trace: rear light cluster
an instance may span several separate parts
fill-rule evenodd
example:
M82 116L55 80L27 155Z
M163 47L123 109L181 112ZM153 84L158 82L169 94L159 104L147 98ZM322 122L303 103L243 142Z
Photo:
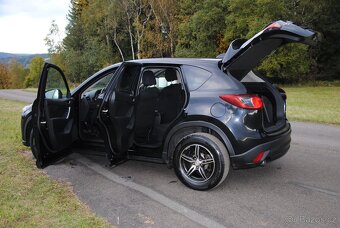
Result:
M240 108L248 109L252 110L256 110L264 108L263 107L263 103L262 99L258 95L252 94L235 94L233 95L224 95L220 96L221 99L231 104Z
M265 151L260 151L262 152L258 152L260 153L254 158L252 162L255 164L257 164L261 162L265 154Z

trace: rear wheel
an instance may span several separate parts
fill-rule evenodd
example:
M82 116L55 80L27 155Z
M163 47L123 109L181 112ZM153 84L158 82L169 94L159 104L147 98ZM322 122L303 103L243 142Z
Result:
M224 181L229 171L230 164L229 155L226 148L220 140L214 136L206 133L194 133L189 135L179 143L175 151L174 166L176 174L183 184L191 188L197 190L208 190L217 186Z

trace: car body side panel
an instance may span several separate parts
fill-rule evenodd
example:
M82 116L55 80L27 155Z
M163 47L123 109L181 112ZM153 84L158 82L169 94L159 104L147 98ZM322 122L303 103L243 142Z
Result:
M187 127L191 126L206 127L216 132L224 142L231 156L243 153L264 140L259 130L261 128L262 118L261 110L252 110L240 109L222 100L218 97L225 94L243 94L247 93L246 88L238 81L232 77L227 75L222 72L216 67L205 67L204 69L213 72L211 77L200 87L196 90L188 92L189 100L184 110L184 117L177 122L179 123L171 128L164 142L163 157L167 162L171 161L174 148L169 144L172 137L179 133ZM165 156L166 152L168 157Z

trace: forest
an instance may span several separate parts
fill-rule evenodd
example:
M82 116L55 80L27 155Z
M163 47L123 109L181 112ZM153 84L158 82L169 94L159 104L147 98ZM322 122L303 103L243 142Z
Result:
M298 83L311 81L340 80L340 0L284 0L280 1L268 0L126 0L71 0L65 39L61 40L57 24L53 21L45 39L51 62L61 67L70 82L76 84L80 82L102 68L114 63L133 59L159 57L204 57L213 58L226 51L230 42L237 38L250 38L270 22L278 20L288 20L300 25L311 28L319 33L322 39L317 46L311 47L296 43L287 45L277 50L264 60L257 70L278 83ZM17 87L33 87L37 85L43 59L39 57L33 59L28 69L21 68L15 61L5 65L0 65L0 87L4 88ZM4 83L9 77L13 82Z

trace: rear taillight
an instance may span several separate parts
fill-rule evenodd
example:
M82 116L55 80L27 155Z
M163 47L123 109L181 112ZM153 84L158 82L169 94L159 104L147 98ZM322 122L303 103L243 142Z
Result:
M282 27L279 23L275 22L271 24L264 29L267 30L278 29Z
M263 108L263 103L262 98L254 94L238 94L236 95L224 95L220 96L221 99L231 104L241 108L254 110Z

